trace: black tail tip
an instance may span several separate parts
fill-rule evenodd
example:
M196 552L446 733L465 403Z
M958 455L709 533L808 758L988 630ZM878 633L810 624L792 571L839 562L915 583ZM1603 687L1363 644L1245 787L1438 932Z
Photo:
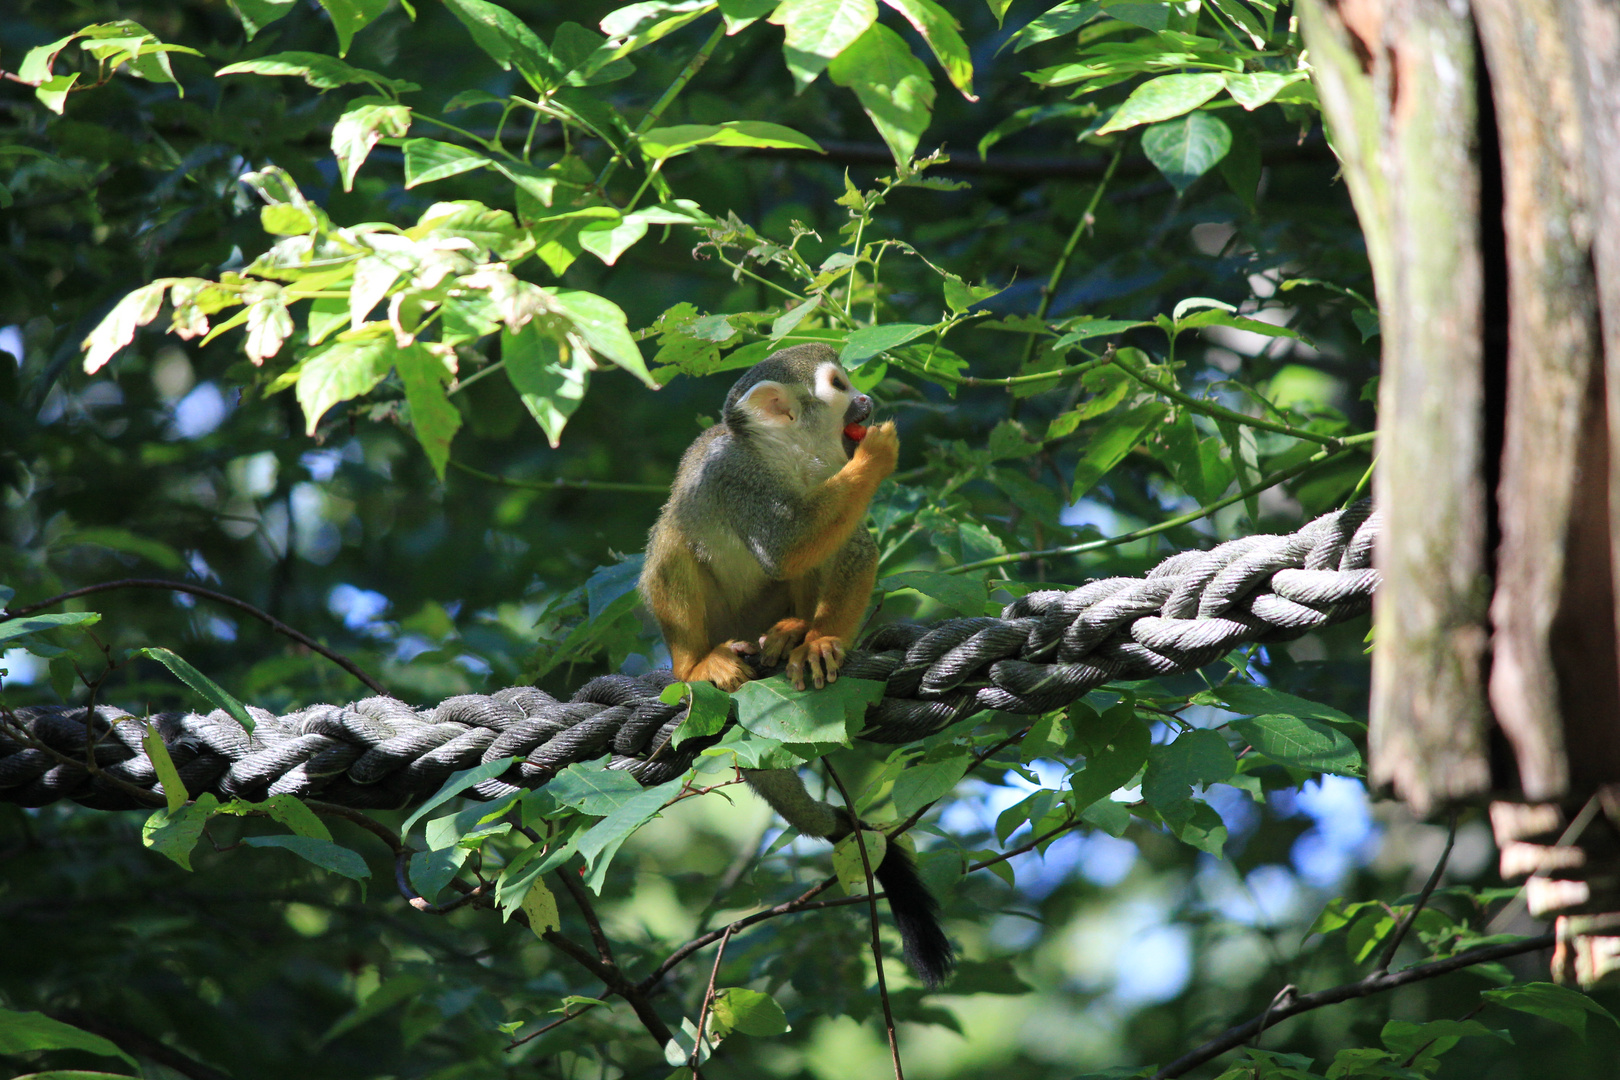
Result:
M936 989L946 981L956 964L954 950L940 923L938 902L923 882L909 853L896 843L891 843L875 875L886 893L891 912L902 941L905 960L914 972L929 989Z

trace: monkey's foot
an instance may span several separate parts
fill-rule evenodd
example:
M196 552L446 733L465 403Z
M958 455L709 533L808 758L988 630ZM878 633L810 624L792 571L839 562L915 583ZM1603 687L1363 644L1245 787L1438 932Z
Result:
M727 692L734 691L753 677L752 669L739 658L740 654L753 652L757 649L752 643L737 641L728 641L717 646L686 673L682 681L706 681Z
M836 636L823 634L811 628L807 633L804 642L789 653L786 675L796 688L802 691L805 687L805 673L807 668L816 688L822 688L830 681L836 681L838 670L845 656L845 647L842 639Z
M796 647L803 642L809 629L809 624L804 619L789 617L776 622L760 640L759 647L762 664L767 667L774 667Z

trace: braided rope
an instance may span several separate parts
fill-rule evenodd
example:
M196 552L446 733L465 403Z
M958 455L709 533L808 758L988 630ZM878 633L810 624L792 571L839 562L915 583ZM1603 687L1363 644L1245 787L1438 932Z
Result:
M1379 577L1369 564L1379 519L1364 502L1317 518L1293 534L1253 536L1169 557L1142 578L1104 578L1071 590L1035 591L1006 607L1000 617L949 619L930 626L887 625L848 658L840 674L886 682L885 696L868 709L863 738L888 744L913 741L986 709L1036 715L1063 706L1108 681L1184 673L1206 665L1242 644L1283 641L1368 611ZM256 727L251 735L225 713L161 713L147 718L163 739L189 793L252 800L288 793L361 809L403 807L433 794L452 773L505 757L522 758L512 768L467 793L488 800L542 785L567 765L610 755L610 764L649 785L675 778L716 738L686 740L677 754L666 747L687 710L657 698L673 677L663 669L642 676L606 675L587 682L567 703L531 687L512 687L487 695L461 695L423 710L384 696L345 705L318 704L281 716L250 706ZM146 806L121 784L159 793L161 785L140 743L144 724L123 710L104 705L24 707L0 717L0 800L33 807L68 799L95 809L119 810Z

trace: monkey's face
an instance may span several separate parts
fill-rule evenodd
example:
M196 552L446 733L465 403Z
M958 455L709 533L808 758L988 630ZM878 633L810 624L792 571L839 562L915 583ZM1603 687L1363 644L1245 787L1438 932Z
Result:
M854 389L832 350L820 344L785 350L754 366L731 390L724 413L726 425L763 452L786 454L786 459L821 463L812 470L835 469L852 457L859 442L845 433L845 428L864 422L873 411L871 399Z
M861 424L872 414L872 402L868 396L854 389L847 375L839 365L828 360L817 366L812 384L815 395L826 407L825 417L833 420L846 458L852 457L859 442L844 432L849 426Z

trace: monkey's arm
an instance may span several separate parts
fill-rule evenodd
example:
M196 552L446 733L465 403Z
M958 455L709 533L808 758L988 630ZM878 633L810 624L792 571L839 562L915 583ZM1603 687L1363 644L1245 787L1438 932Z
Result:
M862 520L878 484L893 472L897 462L899 441L892 421L871 427L851 458L842 468L809 492L799 511L788 520L774 519L774 527L755 530L745 538L768 575L779 580L794 580L829 561L846 543Z
M954 950L940 923L938 902L922 881L909 854L898 843L890 843L874 873L887 898L909 966L931 990L946 980L955 962ZM748 783L784 819L804 834L823 837L835 843L853 831L857 822L847 810L811 797L795 770L746 770L741 770Z

